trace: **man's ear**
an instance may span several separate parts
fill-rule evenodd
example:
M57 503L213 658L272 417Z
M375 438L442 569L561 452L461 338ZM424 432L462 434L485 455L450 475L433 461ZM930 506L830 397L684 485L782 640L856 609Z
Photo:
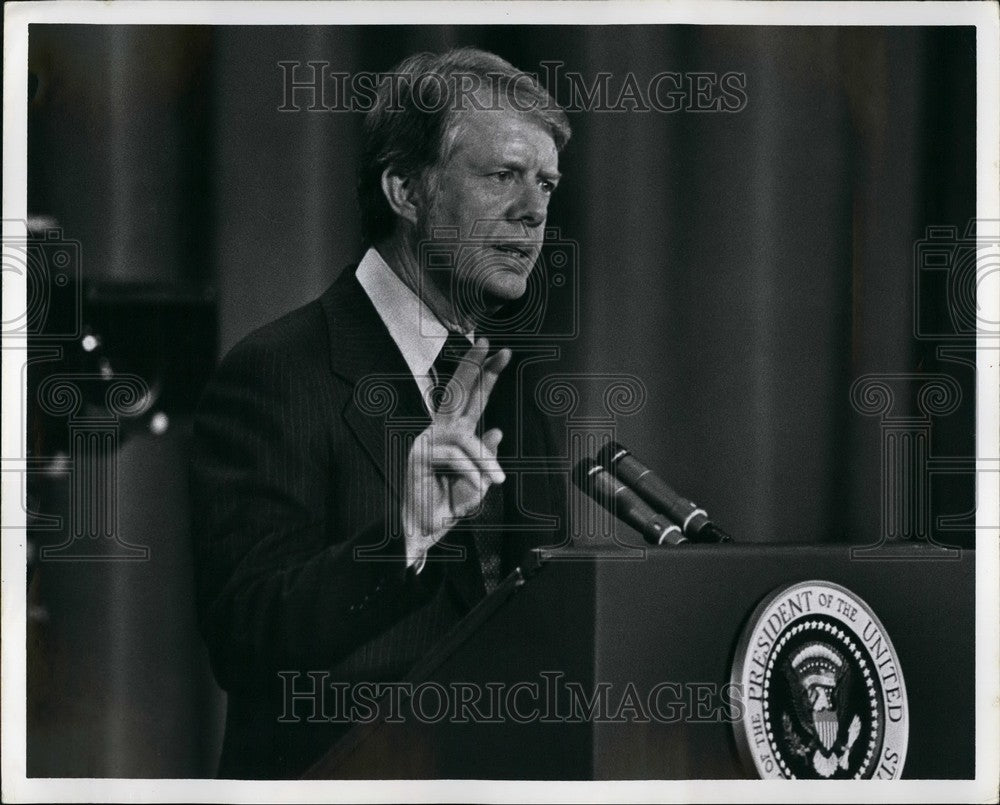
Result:
M383 172L381 178L381 185L383 193L394 214L416 226L421 199L419 191L419 181L410 176L406 176L396 173L392 167L388 167Z

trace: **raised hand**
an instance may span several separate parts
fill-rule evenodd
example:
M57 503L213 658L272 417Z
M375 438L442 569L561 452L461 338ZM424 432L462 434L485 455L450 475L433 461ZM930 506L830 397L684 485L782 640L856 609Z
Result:
M508 364L511 356L510 350L503 349L488 357L489 342L481 337L466 353L445 389L442 400L429 425L416 439L408 457L402 506L402 520L406 541L406 555L409 564L421 561L427 550L447 533L456 521L477 509L491 484L503 483L505 476L497 459L497 449L503 435L496 427L478 437L477 432L479 422L499 375Z

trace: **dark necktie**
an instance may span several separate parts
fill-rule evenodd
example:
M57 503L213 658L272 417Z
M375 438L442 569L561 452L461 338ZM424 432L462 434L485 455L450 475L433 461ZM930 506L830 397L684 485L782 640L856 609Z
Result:
M447 338L433 364L434 384L431 394L430 407L436 411L440 406L444 393L445 388L459 366L464 355L472 346L470 342L464 335L449 331Z
M498 528L503 518L503 495L501 486L495 484L490 486L477 513L465 521L473 527L473 534L482 572L484 585L487 594L493 591L499 583L501 567L501 535ZM431 396L431 404L436 410L442 400L445 388L459 365L462 358L471 346L470 341L461 334L450 332L433 366L435 381Z

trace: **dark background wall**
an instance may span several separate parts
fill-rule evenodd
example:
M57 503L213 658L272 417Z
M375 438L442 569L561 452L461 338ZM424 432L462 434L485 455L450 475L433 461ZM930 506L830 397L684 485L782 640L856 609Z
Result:
M938 346L969 360L975 340L954 330L946 282L914 295L928 273L919 271L914 249L931 225L964 228L975 213L975 38L973 29L683 26L560 27L124 27L35 25L30 30L29 212L52 219L82 247L81 274L97 300L126 287L137 298L214 299L217 339L185 340L183 322L161 339L160 349L210 362L255 327L317 296L363 249L353 191L361 112L281 111L286 75L278 62L325 61L334 72L386 71L408 53L469 44L493 50L529 72L555 60L590 83L605 71L614 97L631 73L643 88L660 71L745 74L746 105L735 112L570 110L573 139L560 160L564 180L551 205L549 223L574 246L579 336L562 344L565 366L580 374L633 374L645 385L645 405L615 423L621 438L743 540L875 542L882 534L882 457L880 421L851 407L850 386L866 373L910 373L898 395L902 414L917 411L909 396L925 374L947 373L963 394L957 411L932 419L931 454L958 458L974 456L974 374L971 364L942 358ZM181 399L167 434L135 436L121 450L118 522L132 542L153 547L147 563L36 565L30 590L40 606L29 663L29 774L195 776L213 771L220 709L193 626L186 550L185 405ZM934 518L973 511L972 475L940 476L930 490ZM970 546L973 531L962 525L932 532L939 541ZM182 397L193 401L198 383L188 378Z

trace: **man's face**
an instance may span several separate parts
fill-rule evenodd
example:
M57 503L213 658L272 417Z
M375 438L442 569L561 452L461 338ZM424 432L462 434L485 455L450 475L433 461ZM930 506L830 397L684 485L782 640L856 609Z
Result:
M541 249L549 200L559 179L557 148L543 124L513 110L467 110L459 112L451 132L452 142L443 162L430 170L424 181L425 201L418 220L418 236L426 240L448 227L458 234L453 251L454 278L463 293L471 292L485 301L499 303L517 299L525 293L527 281Z

